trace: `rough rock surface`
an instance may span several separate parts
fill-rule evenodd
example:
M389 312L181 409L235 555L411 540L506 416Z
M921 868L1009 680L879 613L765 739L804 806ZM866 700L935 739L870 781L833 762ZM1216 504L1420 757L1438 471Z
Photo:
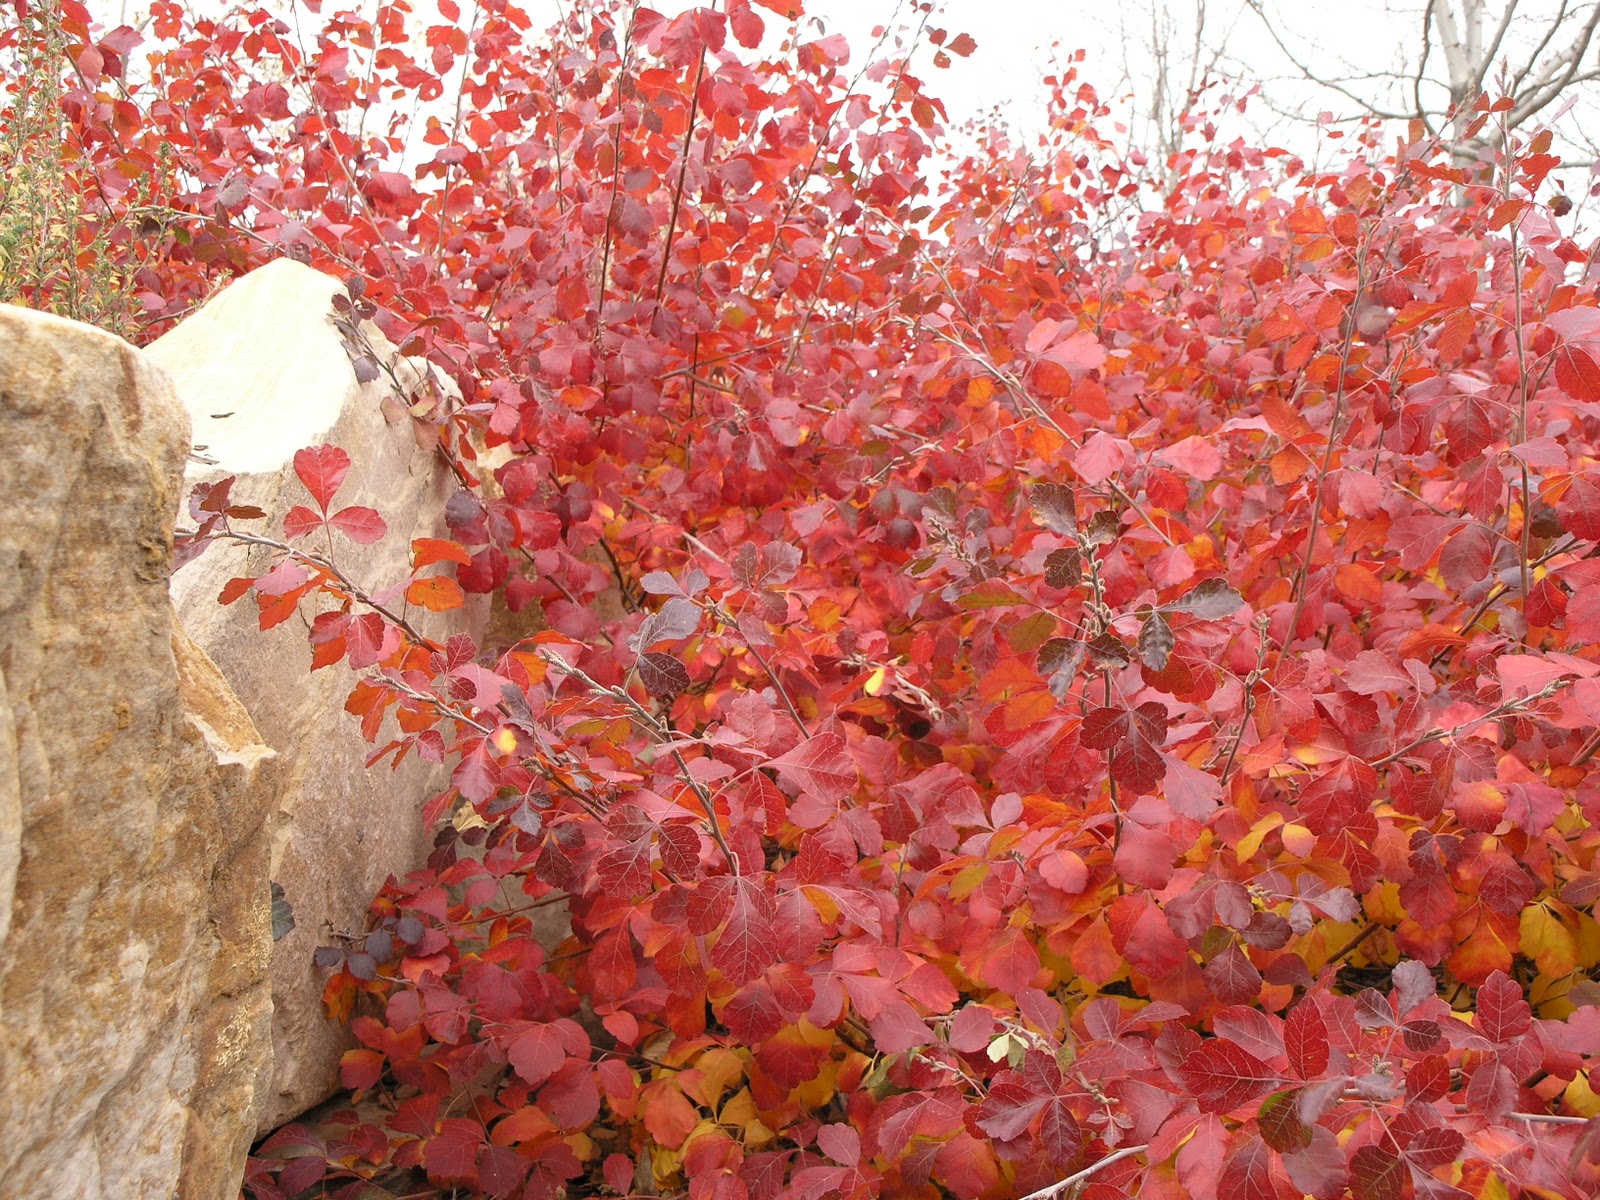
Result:
M95 1200L234 1200L270 1078L266 803L258 765L270 754L216 670L176 632L167 590L173 520L189 438L189 420L162 375L114 335L50 316L0 305L0 436L4 443L5 487L0 489L0 1130L0 1195Z
M397 771L363 766L372 749L343 707L355 677L344 664L312 673L304 622L296 617L263 634L252 598L221 607L216 597L230 577L260 573L263 551L217 544L173 575L172 595L186 631L217 662L278 757L264 770L275 796L270 874L294 911L295 928L273 947L273 1099L261 1119L264 1133L331 1095L339 1083L339 1057L351 1044L347 1030L325 1018L321 999L326 973L313 967L314 950L343 934L363 933L370 901L390 874L402 875L420 865L432 843L420 821L420 805L446 782L440 768L409 756ZM354 463L333 506L364 504L379 509L389 526L385 538L365 547L334 534L334 559L355 581L377 590L405 579L413 537L445 535L443 510L454 485L435 455L419 446L387 374L360 385L328 313L340 281L290 260L276 261L235 282L202 309L145 351L168 375L194 419L195 440L216 465L190 468L190 482L236 474L232 500L259 506L276 519L308 497L291 469L295 450L328 442L347 450ZM418 623L433 637L482 632L482 605L453 613L419 615ZM373 347L401 381L415 383L417 369L371 330ZM278 535L277 524L248 527Z

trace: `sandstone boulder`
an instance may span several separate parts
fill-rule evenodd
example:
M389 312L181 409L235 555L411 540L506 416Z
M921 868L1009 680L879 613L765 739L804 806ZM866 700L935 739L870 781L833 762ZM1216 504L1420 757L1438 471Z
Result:
M118 337L52 316L0 305L0 428L4 434L4 487L0 489L0 1130L0 1195L8 1197L234 1200L271 1077L266 800L258 782L268 751L216 669L176 630L167 591L173 522L189 440L189 419L160 373Z
M390 874L402 875L421 864L432 841L420 820L421 805L447 781L443 770L411 756L396 770L363 765L372 749L343 707L355 677L342 665L312 673L305 624L296 618L262 633L252 599L222 608L216 598L230 577L262 573L263 552L219 543L174 574L171 594L192 640L216 661L278 757L264 769L274 794L270 875L293 910L296 927L273 947L273 1099L261 1120L264 1133L326 1098L339 1086L339 1057L351 1044L347 1030L325 1018L321 999L326 974L313 966L314 951L341 936L364 932L369 903ZM194 420L195 441L214 465L191 464L189 483L234 475L233 502L258 505L274 518L268 533L292 506L309 502L291 467L297 449L330 442L354 460L335 505L364 504L380 510L389 528L382 541L366 547L335 536L334 558L351 578L375 590L405 579L412 538L446 536L443 509L453 487L448 469L418 440L394 385L413 386L423 373L368 326L371 348L386 368L371 383L359 383L329 312L340 281L292 261L279 260L235 282L189 319L147 348L146 354L167 373ZM418 624L432 637L482 633L482 605L453 613L419 615Z

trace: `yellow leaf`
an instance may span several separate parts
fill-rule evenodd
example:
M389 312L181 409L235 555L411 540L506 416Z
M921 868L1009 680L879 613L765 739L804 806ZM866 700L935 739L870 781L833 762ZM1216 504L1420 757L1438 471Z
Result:
M1600 1115L1600 1097L1592 1089L1587 1075L1580 1071L1564 1091L1564 1101L1576 1115L1592 1118Z
M825 1061L819 1074L816 1078L801 1084L792 1091L791 1097L799 1102L802 1108L812 1111L820 1110L828 1105L837 1093L837 1079L839 1063L835 1061Z
M1266 835L1286 822L1283 814L1274 812L1266 815L1256 822L1245 836L1241 839L1236 848L1236 856L1240 863L1246 862L1257 853Z
M1399 924L1408 915L1400 901L1398 886L1392 882L1386 882L1367 894L1364 903L1364 908L1369 920L1379 924L1392 927Z
M1285 848L1290 854L1302 859L1309 858L1316 846L1317 837L1303 826L1296 824L1285 824L1280 834Z
M725 1125L739 1125L758 1118L758 1110L747 1086L730 1097L720 1110L719 1121Z
M744 1077L746 1061L737 1051L728 1048L714 1047L707 1050L697 1058L693 1069L699 1076L692 1089L686 1081L682 1085L685 1091L713 1111L729 1087Z
M1523 910L1520 917L1521 952L1534 960L1541 975L1557 978L1569 975L1577 968L1579 958L1576 935L1563 921L1544 904L1534 904Z
M959 902L964 900L984 882L991 869L989 863L980 862L970 865L959 872L951 882L949 888L949 895L952 900Z
M831 895L825 890L816 886L806 885L800 889L816 910L819 916L825 924L832 924L839 916L839 907Z
M1576 913L1579 965L1589 970L1600 963L1600 924L1589 913Z
M747 1148L760 1148L773 1140L776 1134L760 1120L758 1110L748 1088L743 1088L722 1107L719 1119L723 1126L731 1128L742 1128L743 1134L742 1140Z

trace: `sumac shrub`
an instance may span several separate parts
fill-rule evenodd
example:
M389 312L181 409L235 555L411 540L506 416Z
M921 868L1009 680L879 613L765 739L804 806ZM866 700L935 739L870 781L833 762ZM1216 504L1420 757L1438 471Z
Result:
M670 17L626 4L580 3L548 34L509 2L418 24L401 4L291 24L258 10L210 21L158 2L144 43L62 4L78 48L63 94L80 180L117 248L155 254L139 278L151 333L232 272L288 253L351 281L339 321L365 314L460 387L413 417L460 481L448 538L414 542L410 579L350 580L337 567L340 537L383 535L381 517L338 508L341 450L309 447L296 462L309 502L263 523L233 512L223 486L195 495L193 542L246 532L279 544L273 572L229 589L273 622L314 596L317 668L357 672L349 706L376 748L450 763L450 790L418 801L444 831L428 867L384 888L367 942L327 955L329 1009L354 1027L349 1125L271 1137L246 1178L259 1200L412 1175L451 1195L750 1197L1585 1197L1595 1194L1600 1013L1595 751L1600 710L1600 377L1594 256L1541 200L1549 137L1497 137L1502 103L1482 101L1475 130L1504 152L1469 167L1420 132L1364 130L1336 170L1201 131L1154 200L1101 128L1108 111L1085 81L1055 78L1050 133L1031 149L981 130L955 155L923 71L973 46L924 22L922 41L857 68L842 40L787 21L796 0L735 1ZM406 614L493 590L544 627L505 651L421 636ZM531 910L567 895L574 936L551 950L532 937ZM155 225L119 208L134 179L164 207ZM331 521L334 557L303 549Z

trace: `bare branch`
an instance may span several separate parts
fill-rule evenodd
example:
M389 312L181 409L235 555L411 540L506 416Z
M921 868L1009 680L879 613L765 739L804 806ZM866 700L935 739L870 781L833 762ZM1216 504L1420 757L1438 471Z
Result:
M1512 75L1512 93L1520 91L1523 83L1532 71L1537 67L1538 63L1557 31L1565 21L1567 13L1567 0L1563 0L1556 15L1547 26L1537 46L1531 51L1522 67Z
M1257 15L1280 50L1307 81L1339 93L1362 107L1369 115L1385 119L1407 119L1413 114L1394 112L1378 108L1369 98L1359 95L1336 80L1319 76L1308 69L1296 56L1267 16L1263 0L1247 0L1248 5Z
M1417 118L1424 122L1431 135L1438 132L1429 118L1422 100L1421 87L1431 49L1431 40L1428 35L1434 7L1438 0L1429 0L1423 14L1423 50L1419 60L1412 87Z
M1513 128L1547 106L1560 93L1574 84L1597 77L1594 71L1580 73L1581 62L1600 23L1600 2L1592 7L1588 18L1569 47L1540 72L1541 81L1527 101L1517 104L1508 117L1508 125ZM1565 70L1555 76L1556 69L1564 65Z
M1489 70L1498 54L1505 34L1520 4L1520 0L1508 0L1500 22L1488 47L1480 56L1478 68L1473 81L1474 91L1481 91ZM1558 16L1556 22L1552 22L1552 30L1561 18Z

